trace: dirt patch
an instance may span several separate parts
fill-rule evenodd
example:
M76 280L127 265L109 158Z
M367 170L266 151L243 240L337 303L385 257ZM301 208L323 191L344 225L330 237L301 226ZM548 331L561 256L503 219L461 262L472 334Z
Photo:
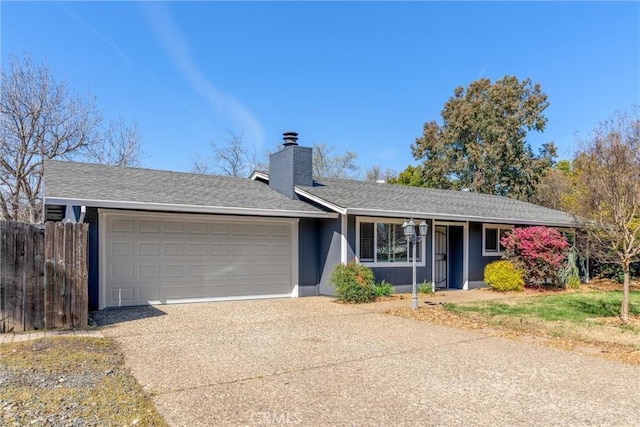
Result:
M432 294L418 294L420 309L413 311L410 307L411 294L396 294L389 298L379 299L369 304L361 304L363 309L384 313L457 328L475 330L494 336L499 336L531 343L574 351L633 364L640 365L640 326L638 316L632 316L628 325L622 325L617 317L591 319L583 324L565 321L546 321L533 317L489 316L474 312L467 311L462 314L453 313L445 308L447 304L461 304L477 302L496 301L509 305L521 303L523 299L539 296L621 290L622 286L608 279L596 279L588 284L583 284L579 289L555 290L526 289L522 292L498 292L488 288L480 288L466 291L458 290L440 290ZM632 290L640 289L640 282L633 282Z
M600 357L640 366L640 337L636 331L626 331L618 326L614 318L605 318L610 324L596 324L595 320L589 324L583 326L565 322L546 322L542 320L529 318L525 319L498 317L488 319L477 313L456 314L447 310L440 304L431 306L425 306L415 310L408 308L390 309L385 312L389 314L450 327L473 330L493 336L497 336L543 346L547 346L572 351L576 351L596 357Z
M623 285L614 281L610 279L593 279L587 284L583 284L582 288L586 290L612 291L616 290L621 292ZM630 290L640 290L640 281L637 280L633 281L633 279L630 283Z
M0 425L76 426L95 425L119 425L162 426L166 424L158 414L153 404L124 366L123 356L116 345L103 338L55 337L23 342L0 345Z
M590 321L598 324L614 326L630 326L640 328L640 316L629 316L628 320L625 324L619 317L603 317L587 319Z

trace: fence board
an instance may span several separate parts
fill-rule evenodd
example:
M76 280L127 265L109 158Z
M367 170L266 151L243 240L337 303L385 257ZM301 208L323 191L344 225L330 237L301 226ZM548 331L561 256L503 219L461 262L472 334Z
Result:
M18 263L18 255L16 252L16 246L15 242L16 238L16 225L9 226L7 240L7 255L10 260L13 260L13 263L9 265L7 269L8 273L5 291L5 310L4 314L7 333L20 330L16 329L17 315L17 300L16 296L19 284L16 275L16 263Z
M60 222L55 225L55 279L56 290L54 292L54 323L50 326L53 328L60 328L64 327L64 321L63 317L64 313L63 308L65 297L66 288L65 277L65 264L64 253L65 247L64 224Z
M0 332L18 332L35 329L76 328L86 328L88 315L87 258L87 242L88 228L87 224L55 223L49 222L45 224L44 229L28 224L0 221Z
M55 252L55 223L51 222L47 222L45 225L45 234L46 238L44 240L45 249L44 253L45 273L44 319L45 327L50 328L54 325L54 311L55 273L56 262L54 254Z
M32 279L34 294L33 301L32 328L36 330L44 329L45 327L44 317L45 313L44 309L45 289L44 243L44 230L38 230L32 234L34 265L40 268L34 268L33 271Z
M13 258L13 254L10 249L13 238L12 223L6 222L0 223L0 231L2 234L0 241L0 260L1 264L0 277L0 323L1 331L3 332L12 330L12 313L10 307L9 301L12 292L10 288L12 285L10 277L13 272L8 269L12 268Z
M75 300L73 304L73 323L76 325L88 325L88 286L85 286L88 282L87 249L88 241L88 224L81 224L81 226L75 228L75 246L74 244L75 258L73 267L74 275L74 294Z
M70 329L72 326L72 305L75 301L74 300L73 290L74 286L73 279L74 253L74 240L73 223L66 223L64 226L64 248L63 265L61 273L64 277L62 294L61 321L64 329Z

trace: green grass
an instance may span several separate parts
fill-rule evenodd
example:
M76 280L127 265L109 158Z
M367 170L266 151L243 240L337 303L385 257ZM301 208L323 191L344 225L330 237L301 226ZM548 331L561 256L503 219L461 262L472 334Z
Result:
M610 292L596 292L572 293L523 298L507 303L499 301L491 301L460 304L446 304L445 308L450 311L459 314L467 312L474 312L489 316L503 316L524 318L533 316L546 321L565 321L580 323L589 318L618 316L622 299L622 292L618 291ZM630 291L629 315L640 315L640 291Z

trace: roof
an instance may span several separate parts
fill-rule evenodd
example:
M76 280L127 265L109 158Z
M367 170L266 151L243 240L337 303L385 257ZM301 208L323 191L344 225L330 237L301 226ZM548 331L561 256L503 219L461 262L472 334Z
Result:
M44 189L45 205L62 205L69 204L109 208L175 211L297 217L332 217L336 214L325 211L304 202L290 199L258 181L242 178L146 169L54 160L46 160L44 164Z
M323 205L341 212L360 215L402 217L407 218L414 217L419 218L423 217L447 220L473 220L485 222L557 226L574 226L575 222L572 216L560 211L509 198L466 191L445 190L349 180L345 179L319 178L314 181L314 185L297 187L298 194Z

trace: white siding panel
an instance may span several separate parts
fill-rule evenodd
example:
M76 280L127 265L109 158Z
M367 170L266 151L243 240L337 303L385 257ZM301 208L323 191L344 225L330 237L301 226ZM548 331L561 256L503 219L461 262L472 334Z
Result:
M104 225L103 294L103 306L122 306L233 298L254 297L291 294L294 284L292 260L292 220L224 217L217 216L205 217L201 215L123 213L105 213Z

